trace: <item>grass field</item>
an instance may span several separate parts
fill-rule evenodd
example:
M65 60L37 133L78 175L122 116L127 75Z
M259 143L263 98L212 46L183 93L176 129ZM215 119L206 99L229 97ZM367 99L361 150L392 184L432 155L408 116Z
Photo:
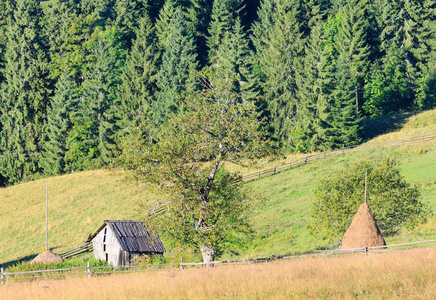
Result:
M0 288L0 299L175 299L377 299L436 299L436 247L402 252L364 255L360 254L337 257L309 258L298 260L280 261L262 264L223 266L205 269L170 270L118 275L88 279L78 279L60 282L35 283L22 286L8 286Z
M261 197L254 197L255 205L249 216L257 232L246 248L233 251L223 257L250 257L288 254L305 252L320 248L333 246L334 242L320 240L308 234L306 228L311 204L313 200L313 189L317 181L336 169L364 157L376 158L384 155L395 156L401 163L401 168L407 180L422 186L422 199L436 211L436 143L433 141L414 145L349 154L316 162L247 184L248 192ZM89 234L95 231L105 219L135 219L141 217L140 202L154 201L159 197L146 188L126 183L122 174L99 170L71 174L49 178L49 247L59 253L83 244ZM31 258L44 250L45 240L45 179L0 189L0 264L13 263ZM376 141L399 139L425 134L436 133L436 110L410 115L372 120L373 124L366 124L365 128L384 126L384 131L394 131L376 136ZM413 232L406 231L395 237L387 239L387 244L436 238L436 219L434 215L428 223ZM245 174L261 169L268 168L297 157L288 157L274 161L263 159L253 166L244 168L230 164L225 168ZM178 260L181 253L169 257Z

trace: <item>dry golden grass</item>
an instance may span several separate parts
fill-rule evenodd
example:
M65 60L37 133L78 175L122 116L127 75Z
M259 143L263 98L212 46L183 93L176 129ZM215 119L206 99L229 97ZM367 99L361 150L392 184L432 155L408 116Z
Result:
M208 269L172 270L144 273L129 274L89 279L79 279L61 282L31 284L22 286L9 286L0 288L0 299L204 299L370 299L436 299L436 247L432 248L417 249L399 253L372 254L367 256L361 254L339 257L292 260L263 264L224 266Z

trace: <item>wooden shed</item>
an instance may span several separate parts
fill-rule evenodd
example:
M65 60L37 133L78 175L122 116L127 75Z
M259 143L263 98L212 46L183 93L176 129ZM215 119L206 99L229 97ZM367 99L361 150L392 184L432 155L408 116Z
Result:
M89 236L87 242L92 242L94 254L97 259L107 261L111 263L115 266L122 266L129 265L141 255L153 256L158 255L163 255L165 249L158 235L153 231L148 229L140 222L128 220L105 220L103 225L94 233Z

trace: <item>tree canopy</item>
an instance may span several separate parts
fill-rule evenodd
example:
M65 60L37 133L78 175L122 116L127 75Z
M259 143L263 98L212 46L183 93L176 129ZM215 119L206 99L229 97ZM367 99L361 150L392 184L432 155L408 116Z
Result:
M158 227L161 233L202 251L204 260L213 259L215 251L220 251L223 245L237 243L240 233L248 233L250 228L245 218L245 212L250 202L240 188L240 177L236 174L230 174L223 169L224 164L229 161L238 162L243 158L256 156L263 153L265 146L259 127L260 123L257 118L254 103L240 100L237 94L232 91L233 80L222 76L219 70L213 69L202 80L203 89L199 92L191 91L183 104L183 111L170 117L164 129L158 136L158 141L154 143L147 137L131 138L125 147L121 160L124 166L133 171L135 178L142 182L153 184L163 191L167 196L158 206L164 207L164 213L147 220L148 224L152 224ZM214 77L213 81L207 80Z
M309 226L310 232L324 238L335 239L341 238L349 226L360 205L365 200L365 172L367 172L367 201L382 234L388 236L398 233L403 228L412 229L425 221L429 214L429 208L420 201L420 189L416 186L409 184L401 174L398 164L393 158L379 158L374 160L365 159L331 173L327 178L319 180L315 190L316 199L311 208L311 221Z

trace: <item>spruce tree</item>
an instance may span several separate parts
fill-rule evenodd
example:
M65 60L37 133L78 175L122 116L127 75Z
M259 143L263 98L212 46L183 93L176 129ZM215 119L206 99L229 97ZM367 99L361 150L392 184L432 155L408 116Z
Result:
M250 83L247 81L251 80L250 75L250 52L248 40L241 25L240 19L237 18L233 27L229 30L225 32L216 50L215 55L211 59L212 68L216 68L221 69L220 74L225 77L235 79L234 87L234 91L240 94L243 90L245 95L240 95L245 99L249 99L255 96L250 90Z
M261 80L260 85L262 89L261 99L267 104L269 117L269 122L272 138L285 147L292 147L293 143L293 135L296 124L296 91L295 72L294 65L302 54L303 40L300 26L301 22L300 5L300 1L280 1L276 2L275 9L271 11L273 15L264 19L273 21L272 27L267 31L258 30L258 35L254 35L254 44L258 46L256 50L257 59L261 72Z
M426 97L423 91L425 85L423 77L427 77L427 67L432 64L432 53L434 53L436 45L434 42L436 35L436 3L433 1L420 1L416 0L408 1L401 0L391 1L384 0L382 3L383 8L383 12L380 23L382 24L383 29L380 36L381 44L381 50L385 56L384 60L389 60L389 56L394 49L400 49L405 53L401 55L404 61L399 64L406 66L403 72L403 76L408 79L408 84L412 94L417 94L415 101L416 106L423 108L420 103L427 102L422 100ZM387 73L383 75L389 76Z
M338 148L344 145L354 145L360 142L360 118L356 115L355 106L355 97L354 93L355 89L353 78L353 73L351 68L352 64L348 55L344 54L341 54L336 63L336 69L334 81L334 87L331 94L332 100L332 116L330 119L330 129L326 137L328 145L332 148Z
M1 114L0 119L1 126L0 139L0 173L11 182L21 180L40 171L39 161L41 156L41 145L46 121L47 89L45 80L47 64L40 38L40 1L18 0L13 8L14 16L8 25L4 78L1 90L0 110Z
M48 109L46 142L44 144L43 158L41 160L41 165L46 175L54 175L62 173L65 171L65 154L67 150L67 137L72 126L71 120L74 112L76 111L79 100L79 90L71 75L66 71L60 78L56 85L56 89L54 97L52 97L50 106Z
M209 27L209 36L207 40L207 45L209 49L209 61L211 61L216 55L217 50L220 45L221 44L226 32L230 31L235 24L235 21L241 6L242 2L241 0L214 0L212 10L211 21Z
M92 158L99 158L98 161L103 165L108 164L116 149L115 145L116 143L115 138L118 130L117 121L120 117L120 109L116 93L120 79L125 58L125 51L121 39L121 33L115 28L111 28L97 36L96 43L92 51L95 61L88 71L83 84L83 100L81 110L81 115L76 122L76 129L81 130L84 128L83 134L91 137L92 141L89 149L84 149L84 156ZM78 143L84 139L78 135L75 140ZM70 143L70 148L74 149L74 139ZM77 135L77 132L73 132L72 135Z
M369 2L366 0L353 0L351 1L347 1L340 12L341 16L341 24L336 38L339 55L348 56L350 64L350 70L352 75L351 79L354 85L355 105L356 114L360 114L360 109L362 105L362 96L364 84L370 65L371 49L369 41L370 37L369 33L370 25L369 18L368 18L370 6Z
M139 22L139 27L136 31L136 39L133 41L133 45L127 58L121 79L122 83L119 88L118 96L121 102L122 118L120 127L123 133L131 132L133 128L140 127L145 127L151 116L151 107L156 89L155 82L155 75L157 71L157 48L155 44L155 30L149 17L146 14Z
M326 136L329 135L330 123L333 117L331 112L332 106L331 95L333 84L333 80L332 75L334 71L332 66L332 62L329 56L329 50L326 46L327 42L324 36L323 29L324 25L320 18L312 26L311 33L308 42L305 47L305 55L300 64L296 66L297 100L297 134L295 140L295 147L297 151L304 152L315 150L324 150L332 148Z
M379 116L398 111L408 109L413 102L414 95L414 83L406 76L407 70L406 55L404 49L391 46L386 52L385 56L380 60L381 66L375 65L365 89L365 103L363 108L370 117Z
M5 61L4 60L5 50L6 52L7 35L8 21L12 16L12 10L10 6L9 1L2 1L0 4L0 86L4 79L3 73L4 65Z
M148 9L148 0L117 0L114 6L114 11L116 15L113 25L118 28L122 32L124 40L125 40L128 46L130 46L132 41L135 37L135 32L139 26L139 22L144 14L146 14Z
M178 113L179 104L184 101L187 91L192 91L195 87L194 77L197 66L194 37L186 21L181 8L177 8L175 14L174 25L168 37L168 41L162 57L162 64L156 76L156 83L158 90L156 94L156 99L152 105L153 115L153 119L156 124L164 123L170 113Z
M168 38L172 31L172 27L174 26L174 20L176 16L176 12L178 5L177 0L166 0L163 6L159 12L159 17L156 21L155 27L156 29L156 35L159 42L158 44L160 49L165 49L168 45Z
M200 66L205 66L207 62L208 51L207 46L208 27L210 22L212 11L213 0L187 0L186 7L186 17L191 25L195 34L196 39L197 55Z

